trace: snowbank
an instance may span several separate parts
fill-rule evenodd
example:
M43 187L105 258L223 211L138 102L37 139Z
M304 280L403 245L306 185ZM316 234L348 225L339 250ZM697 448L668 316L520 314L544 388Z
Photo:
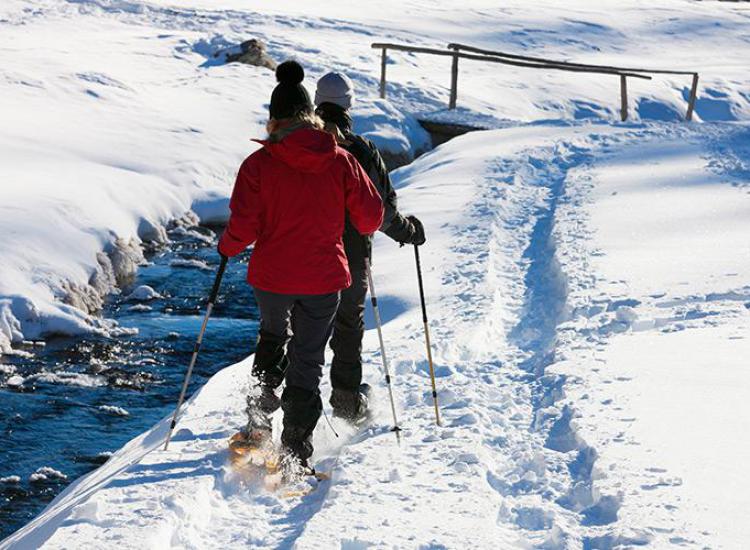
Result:
M122 2L43 2L34 10L24 9L27 3L16 0L2 4L0 46L22 53L8 57L2 69L3 127L0 131L0 161L3 184L0 190L0 260L0 352L11 352L10 344L61 334L99 333L117 335L117 326L90 315L101 309L102 299L128 279L143 260L142 244L166 240L165 225L177 219L195 220L194 210L204 223L222 223L228 214L228 198L240 161L256 147L249 139L263 135L268 99L275 82L271 70L238 65L206 66L201 40L221 32L238 40L249 27L235 30L229 18L221 25L194 25L178 12ZM363 100L355 114L367 135L405 162L426 147L427 137L415 121L386 102L371 99L373 88L353 69L352 74ZM296 55L308 68L308 88L330 67L319 55L303 54L302 42L281 41L282 31L277 27L265 39L274 44L273 54L278 60Z

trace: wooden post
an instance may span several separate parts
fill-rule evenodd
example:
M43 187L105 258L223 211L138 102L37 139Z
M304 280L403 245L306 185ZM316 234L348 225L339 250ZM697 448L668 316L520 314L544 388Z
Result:
M621 120L626 121L628 117L628 109L627 86L627 81L625 75L620 75L621 106Z
M697 97L697 92L699 76L698 73L694 73L692 81L692 85L689 99L688 108L686 116L686 121L692 121L692 118Z
M457 89L458 67L458 60L459 62L458 51L452 56L451 83L450 95L449 104L449 109L455 109L457 101Z
M386 98L386 77L387 55L387 49L383 47L382 51L381 62L381 69L380 92L380 98Z

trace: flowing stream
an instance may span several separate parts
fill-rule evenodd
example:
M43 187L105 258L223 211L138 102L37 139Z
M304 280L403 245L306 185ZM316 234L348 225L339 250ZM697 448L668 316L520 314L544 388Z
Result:
M110 297L101 315L118 321L121 326L139 329L135 335L111 339L101 337L55 338L42 347L29 348L32 357L4 356L0 381L0 541L36 516L67 484L106 461L109 455L173 410L202 319L219 260L215 247L216 233L210 228L173 229L169 248L149 254L149 264L139 269L135 279L120 295ZM254 351L258 322L257 306L245 280L248 252L230 261L191 382L191 393L222 367L236 362ZM161 297L148 300L127 299L132 290L142 285L151 286Z

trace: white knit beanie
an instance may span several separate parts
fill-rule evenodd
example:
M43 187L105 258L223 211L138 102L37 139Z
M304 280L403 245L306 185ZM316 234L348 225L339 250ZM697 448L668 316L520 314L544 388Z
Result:
M352 81L345 74L337 72L330 72L322 77L318 82L315 97L315 104L317 106L323 103L331 103L336 104L345 109L349 109L353 105L355 100Z

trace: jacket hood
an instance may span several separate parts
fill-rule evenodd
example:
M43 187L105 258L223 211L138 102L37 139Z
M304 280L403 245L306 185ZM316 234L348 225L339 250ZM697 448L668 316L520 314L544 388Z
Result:
M336 157L336 143L334 137L326 132L310 128L303 128L293 131L275 143L268 140L255 140L263 145L272 157L303 173L321 173L327 170Z

